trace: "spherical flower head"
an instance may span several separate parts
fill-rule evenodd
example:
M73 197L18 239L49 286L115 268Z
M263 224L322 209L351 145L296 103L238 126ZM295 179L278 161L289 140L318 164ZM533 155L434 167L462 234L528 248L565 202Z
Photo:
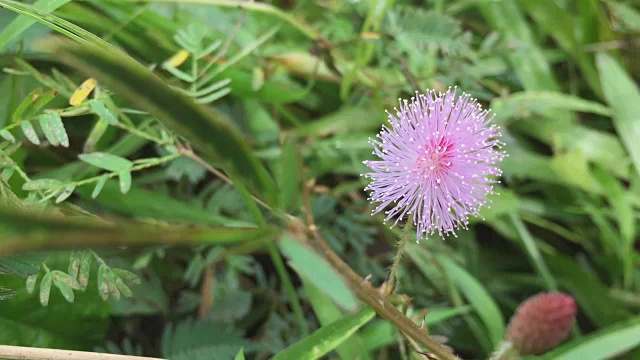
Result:
M554 348L565 340L569 334L575 319L576 309L575 299L568 295L556 292L554 293L541 293L530 298L521 304L510 321L506 333L506 338L511 341L521 355L541 354Z
M363 162L373 171L362 175L373 180L365 189L370 191L370 201L377 204L374 214L386 209L386 221L395 219L392 226L407 215L416 227L417 242L424 235L432 235L437 232L441 236L455 233L456 228L467 228L469 216L478 215L478 211L487 204L487 195L494 192L493 187L502 171L494 165L506 156L500 149L503 145L499 127L490 124L493 117L466 93L456 98L456 88L450 88L445 94L429 91L425 94L418 94L409 101L401 100L393 115L387 111L390 127L384 126L376 138L370 141L379 160Z

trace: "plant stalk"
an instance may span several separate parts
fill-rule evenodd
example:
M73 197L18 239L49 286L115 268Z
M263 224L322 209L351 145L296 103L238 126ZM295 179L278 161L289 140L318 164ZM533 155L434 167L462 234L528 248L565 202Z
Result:
M409 219L403 230L402 234L398 243L398 248L393 260L392 266L390 272L389 278L387 282L387 286L385 289L385 295L391 294L395 289L397 281L397 273L400 266L400 263L403 256L407 241L410 237L412 227Z

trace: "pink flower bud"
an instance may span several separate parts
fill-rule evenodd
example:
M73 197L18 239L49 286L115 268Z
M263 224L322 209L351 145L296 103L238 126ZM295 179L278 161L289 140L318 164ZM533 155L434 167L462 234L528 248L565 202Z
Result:
M541 293L531 297L520 305L511 319L506 332L506 338L513 342L514 347L519 350L521 355L540 354L552 349L564 341L568 336L575 318L576 310L575 300L571 296L558 292L553 293Z

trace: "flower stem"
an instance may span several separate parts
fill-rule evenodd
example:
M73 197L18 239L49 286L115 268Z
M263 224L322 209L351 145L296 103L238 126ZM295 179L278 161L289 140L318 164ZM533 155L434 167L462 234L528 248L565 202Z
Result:
M400 266L400 263L403 256L407 241L411 236L411 232L412 226L409 220L404 226L402 234L398 243L398 248L396 253L393 259L393 263L391 268L389 277L385 291L385 295L392 294L396 286L397 280L397 273Z

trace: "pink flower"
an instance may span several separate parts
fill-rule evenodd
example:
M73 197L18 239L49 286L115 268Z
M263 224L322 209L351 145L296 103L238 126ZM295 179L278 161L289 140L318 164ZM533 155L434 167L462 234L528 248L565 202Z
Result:
M568 336L575 319L576 309L576 302L571 296L561 293L541 293L530 298L520 305L510 321L506 333L506 338L511 341L521 355L540 354L552 349L564 341Z
M379 160L363 162L373 171L363 175L373 181L365 188L371 192L369 200L378 204L373 213L377 213L387 208L385 222L395 218L394 225L406 215L412 217L412 222L417 228L417 241L425 234L432 235L437 231L440 236L451 233L455 234L455 228L467 228L469 215L477 215L480 208L487 204L487 194L494 193L492 184L499 182L491 177L501 176L501 170L494 166L506 156L500 149L503 143L499 141L500 133L497 125L489 125L492 119L476 100L464 93L456 99L456 89L449 89L445 94L429 91L425 94L418 94L409 101L401 101L395 115L387 112L391 127L384 126L377 138L370 141Z

